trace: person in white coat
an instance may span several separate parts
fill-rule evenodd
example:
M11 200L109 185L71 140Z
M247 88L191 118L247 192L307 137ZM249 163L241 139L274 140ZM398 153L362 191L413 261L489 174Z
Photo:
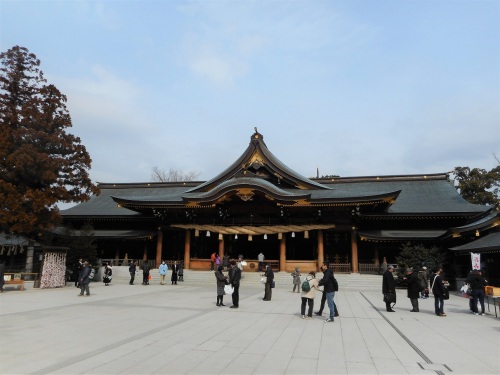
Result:
M311 319L313 310L314 303L314 299L316 295L316 291L319 290L319 281L315 277L315 272L311 271L306 277L304 282L308 282L309 286L309 290L305 291L302 287L301 300L302 300L301 307L301 315L302 319L306 319L305 312L306 304L308 304L308 312L307 319Z

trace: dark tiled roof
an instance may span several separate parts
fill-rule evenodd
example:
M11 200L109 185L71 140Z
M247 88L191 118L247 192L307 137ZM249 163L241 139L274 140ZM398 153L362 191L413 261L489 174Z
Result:
M500 232L494 232L496 233L491 233L483 237L479 237L479 238L469 243L463 245L450 248L450 250L457 251L483 251L500 250Z
M362 239L364 238L374 240L435 240L447 232L444 230L374 230L372 231L359 231L358 234Z

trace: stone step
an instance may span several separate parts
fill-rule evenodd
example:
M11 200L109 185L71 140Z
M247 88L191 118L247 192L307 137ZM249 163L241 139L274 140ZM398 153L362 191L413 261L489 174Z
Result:
M381 290L382 286L382 276L378 275L364 274L335 274L340 289L351 290ZM184 270L184 285L215 284L215 277L213 271L204 271ZM277 288L288 288L293 287L291 273L285 272L275 272L275 283ZM261 285L261 274L257 272L247 272L243 271L241 285L250 285L254 286ZM118 282L122 283L126 282L131 278L127 267L119 267L113 267L113 282ZM149 272L152 277L149 283L159 283L159 276L158 269L153 269ZM136 282L142 282L142 270L136 271ZM100 271L94 281L100 282L102 278ZM167 283L170 283L171 271L167 272ZM319 272L316 278L321 278L323 273ZM304 280L306 274L302 274L301 280Z

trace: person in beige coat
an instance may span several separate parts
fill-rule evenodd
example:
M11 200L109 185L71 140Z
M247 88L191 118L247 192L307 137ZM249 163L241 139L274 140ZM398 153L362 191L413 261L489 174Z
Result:
M301 315L302 319L306 319L305 312L306 304L308 304L308 312L307 319L312 319L312 315L314 302L314 299L316 295L316 291L319 290L319 281L315 277L315 272L311 271L306 277L305 282L307 281L309 285L309 290L305 291L301 286L302 291L301 296L302 303L301 304Z

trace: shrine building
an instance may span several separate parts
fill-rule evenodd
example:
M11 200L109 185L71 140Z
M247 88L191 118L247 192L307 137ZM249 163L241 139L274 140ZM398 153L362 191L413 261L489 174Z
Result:
M261 251L275 270L289 272L300 266L302 271L315 270L325 261L334 264L337 272L368 272L378 268L384 257L390 263L395 263L401 244L408 242L439 246L444 249L456 249L477 239L499 231L500 217L496 208L468 203L457 192L447 173L387 176L319 178L305 178L279 160L266 146L263 135L255 129L246 148L240 157L218 175L206 182L99 183L100 193L85 202L61 212L65 224L77 229L87 222L93 223L99 258L142 259L158 264L163 260L183 260L185 269L209 269L210 255L214 252L236 258L241 254L248 261L250 269L256 269L257 256ZM491 258L498 268L499 256L497 251Z

